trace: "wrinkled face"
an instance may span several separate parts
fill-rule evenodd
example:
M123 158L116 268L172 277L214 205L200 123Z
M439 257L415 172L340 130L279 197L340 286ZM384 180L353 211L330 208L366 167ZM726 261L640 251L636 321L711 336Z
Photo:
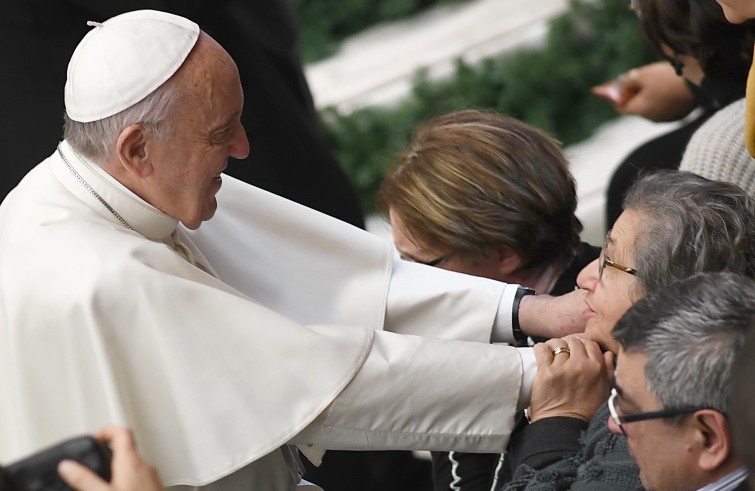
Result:
M730 23L739 24L745 22L746 20L755 18L755 3L751 0L716 0L721 7L726 18Z
M650 491L677 491L697 489L695 473L696 463L688 450L690 432L684 422L678 426L672 424L666 419L649 419L623 424L630 451L640 470L640 478L644 488ZM615 385L619 394L614 403L620 415L649 412L664 409L655 397L649 393L646 387L645 370L647 356L640 353L622 351L617 362ZM609 429L616 434L622 433L610 416L608 422Z
M587 307L583 314L586 318L585 336L599 344L603 349L618 353L618 346L611 333L615 324L636 300L636 278L628 273L607 265L603 269L602 276L599 280L599 258L586 266L579 274L577 280L579 287L587 291L586 300ZM613 228L609 233L606 243L604 256L615 263L631 268L636 267L633 261L634 245L637 234L641 232L641 217L634 211L624 211L616 221Z
M245 158L249 153L249 144L240 117L243 104L243 94L237 70L231 58L210 38L203 35L185 67L186 71L181 79L182 89L186 95L178 103L178 108L170 117L177 134L165 140L154 140L149 152L154 164L154 171L150 183L151 194L149 202L167 214L179 220L190 229L197 229L202 221L210 219L214 214L217 207L215 196L222 184L220 174L228 166L228 157Z
M403 259L433 266L443 269L502 281L508 281L499 272L499 264L494 253L482 260L473 263L465 261L453 254L449 254L416 244L409 236L409 232L400 216L391 209L389 214L394 245Z

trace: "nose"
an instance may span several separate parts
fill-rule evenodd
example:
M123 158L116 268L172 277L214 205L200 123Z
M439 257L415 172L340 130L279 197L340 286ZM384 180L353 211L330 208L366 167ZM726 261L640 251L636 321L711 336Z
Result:
M236 159L244 159L250 154L250 144L244 128L239 120L237 127L234 132L234 136L230 143L229 156Z
M577 285L582 289L593 292L598 281L599 259L595 259L583 268L577 276Z

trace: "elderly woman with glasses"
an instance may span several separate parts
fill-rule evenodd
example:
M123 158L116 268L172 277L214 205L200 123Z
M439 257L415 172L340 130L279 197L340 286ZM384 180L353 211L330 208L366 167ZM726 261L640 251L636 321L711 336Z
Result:
M632 305L644 296L700 272L734 272L755 278L755 201L736 185L710 180L684 171L663 171L642 177L630 190L624 202L624 210L608 234L599 259L587 266L578 277L578 285L587 291L585 315L587 324L584 336L596 343L601 349L573 338L552 339L535 346L538 370L532 392L528 426L513 436L509 446L509 457L515 470L514 478L503 490L534 489L642 489L636 464L629 453L626 438L610 432L607 423L610 412L607 402L614 358L620 347L612 335L615 324ZM603 373L602 383L594 384L595 373Z

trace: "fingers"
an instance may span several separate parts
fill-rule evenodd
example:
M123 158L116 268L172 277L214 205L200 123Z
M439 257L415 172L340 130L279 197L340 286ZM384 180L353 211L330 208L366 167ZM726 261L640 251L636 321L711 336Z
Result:
M135 460L137 455L135 440L130 429L116 426L107 426L96 432L95 437L99 440L109 444L112 450L114 455L121 456L125 459Z
M609 351L607 351L603 354L606 371L611 378L615 372L615 354Z
M543 343L538 343L534 348L535 357L539 369L549 365L563 364L570 360L573 362L581 362L587 360L604 364L609 367L608 361L604 361L604 356L598 344L591 340L583 338L579 335L570 335L563 338L557 338L548 340ZM610 362L613 367L613 359L611 354Z
M72 460L62 460L58 466L58 472L63 480L72 488L79 491L107 491L108 484L88 468Z
M563 339L557 338L555 339L550 339L542 343L536 344L533 348L535 354L537 366L539 370L554 363L555 359L559 357L567 358L568 354L569 346Z

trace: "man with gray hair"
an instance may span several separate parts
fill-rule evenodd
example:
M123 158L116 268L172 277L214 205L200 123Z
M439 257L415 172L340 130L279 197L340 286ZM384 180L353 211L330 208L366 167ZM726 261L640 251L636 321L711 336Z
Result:
M66 437L111 424L131 426L145 459L155 464L167 486L290 491L300 483L299 449L316 462L324 449L407 449L501 451L509 438L516 408L526 406L535 365L531 350L490 343L528 335L554 336L580 330L581 292L554 298L528 295L522 288L394 260L389 242L223 175L230 158L243 158L251 150L240 119L244 97L235 63L220 45L186 18L155 11L134 11L95 23L76 49L67 68L65 138L51 156L32 170L0 205L0 461L10 461Z
M732 373L736 358L741 353L747 335L755 327L755 281L732 273L697 275L649 295L632 306L614 328L613 335L621 346L616 369L615 384L608 402L611 416L608 423L611 431L626 438L632 455L638 464L641 482L648 491L714 491L747 490L747 472L733 448L731 427L728 420Z

